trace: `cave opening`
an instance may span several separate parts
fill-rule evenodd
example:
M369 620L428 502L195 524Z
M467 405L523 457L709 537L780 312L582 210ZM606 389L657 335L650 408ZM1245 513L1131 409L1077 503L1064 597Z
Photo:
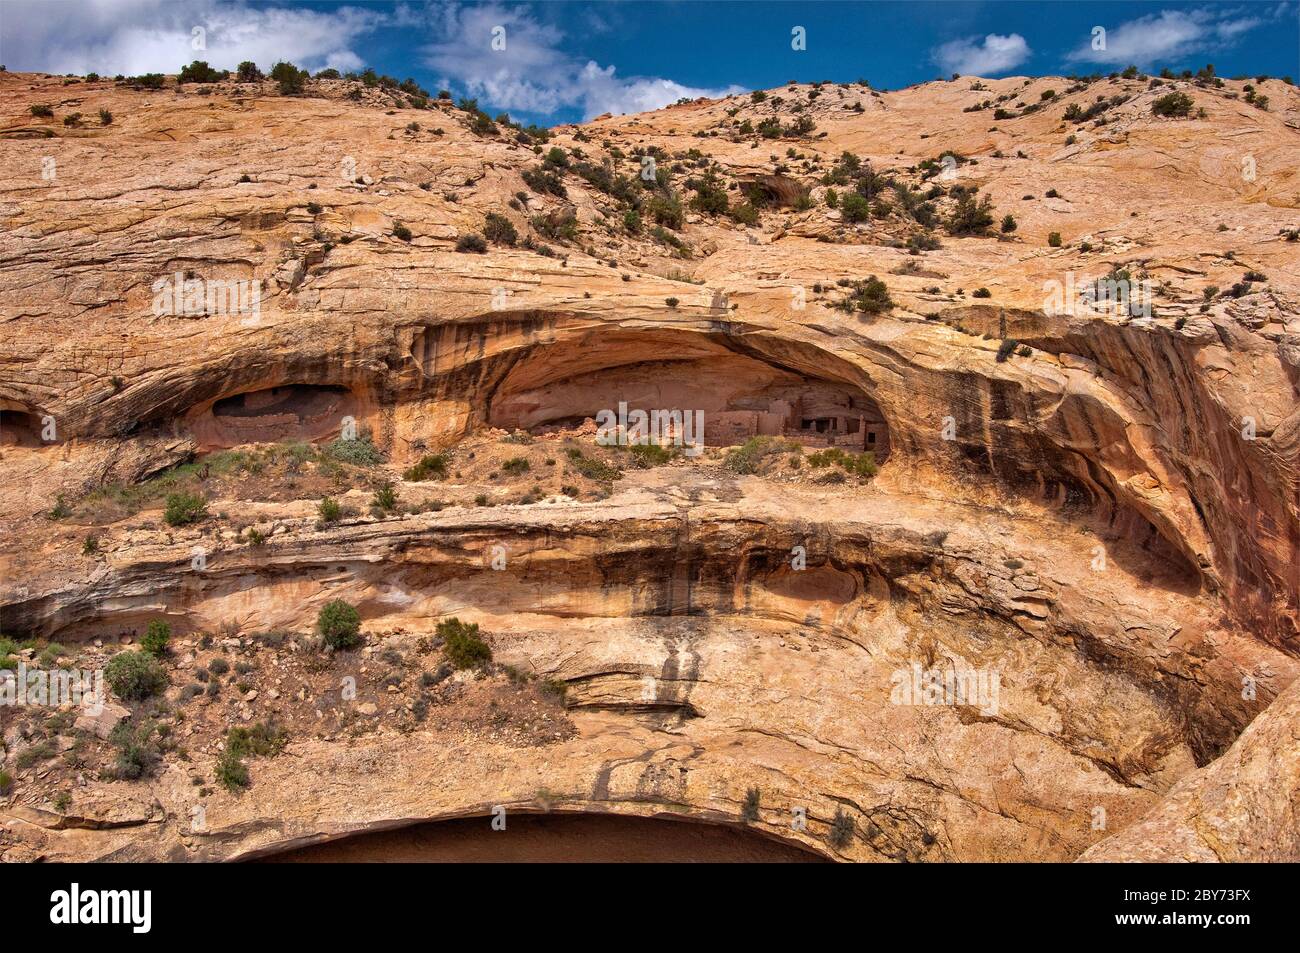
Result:
M295 416L301 421L332 410L347 392L346 388L329 385L286 385L239 394L219 400L212 406L213 414L219 417L263 417L285 415Z
M491 828L492 817L456 818L357 834L254 858L260 862L283 863L378 862L582 862L778 862L811 863L824 862L828 859L795 842L768 836L744 827L670 818L588 813L512 814L506 827L509 837Z
M491 396L486 418L490 426L534 432L571 428L621 411L702 413L706 446L734 446L754 437L780 437L813 449L836 448L858 452L872 451L881 463L889 453L889 425L880 407L864 389L848 381L785 366L732 349L710 336L675 336L652 332L616 332L533 348L514 363Z
M317 441L341 430L344 417L355 413L355 402L349 388L338 385L293 383L241 392L217 399L206 410L193 415L189 425L200 444L208 449L263 442L279 442L288 440Z
M0 447L12 447L35 448L43 446L41 438L41 422L35 414L22 410L10 408L0 408Z

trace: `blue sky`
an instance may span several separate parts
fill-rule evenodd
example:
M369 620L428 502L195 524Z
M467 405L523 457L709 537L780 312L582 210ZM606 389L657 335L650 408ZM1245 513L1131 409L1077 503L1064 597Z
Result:
M578 120L606 111L627 112L659 107L680 98L779 85L790 79L844 81L866 78L875 87L892 89L957 72L996 75L1108 72L1135 63L1146 70L1197 68L1213 61L1220 74L1300 75L1300 4L1295 0L1237 0L1223 3L1119 2L1064 0L813 2L670 0L582 2L488 3L242 0L20 0L0 4L0 60L11 70L118 73L172 72L195 57L225 68L250 58L266 69L281 57L311 68L373 69L479 99L483 107L542 124ZM805 28L806 49L792 49L792 29ZM1093 48L1096 27L1105 29L1105 48ZM504 49L492 49L493 29L505 39ZM196 27L205 48L193 50Z

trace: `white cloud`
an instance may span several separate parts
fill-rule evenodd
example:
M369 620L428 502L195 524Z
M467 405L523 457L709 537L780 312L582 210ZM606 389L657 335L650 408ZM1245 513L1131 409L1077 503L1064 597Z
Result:
M1004 36L990 33L981 40L977 37L955 40L941 45L933 51L933 60L947 71L970 75L989 76L1009 71L1027 60L1032 52L1023 36L1014 33Z
M559 29L536 18L527 7L447 5L442 12L441 39L423 50L427 64L495 109L545 114L566 108L579 108L587 119L605 112L622 113L657 109L683 98L716 97L742 91L737 85L721 89L696 88L658 77L619 77L613 64L607 67L569 55L561 47L565 36ZM504 49L493 49L494 27L504 27Z
M1206 52L1228 46L1243 34L1266 22L1259 17L1239 15L1240 11L1233 11L1234 18L1202 9L1168 10L1131 20L1107 31L1105 49L1095 50L1089 41L1067 56L1067 61L1148 66L1159 61L1175 61L1197 52ZM1274 18L1286 10L1284 3L1273 12Z
M615 76L615 67L600 68L595 62L588 61L578 74L578 82L588 117L608 112L613 113L630 113L654 110L684 98L715 97L740 92L740 87L729 87L725 90L708 90L685 86L672 80L659 78L641 78L623 79Z
M175 72L193 59L205 60L217 68L232 68L249 59L266 69L280 59L314 70L329 65L342 69L358 67L364 61L352 48L356 40L386 22L385 14L346 5L326 12L305 9L248 6L244 3L207 0L20 0L4 4L4 64L11 70L132 75L149 72ZM194 27L203 28L205 49L193 49Z
M233 68L246 59L266 69L282 58L313 71L326 67L354 71L368 65L363 41L379 28L426 32L436 39L420 51L426 63L440 73L444 86L456 86L483 100L485 107L548 116L560 110L577 109L587 118L605 112L632 112L656 109L680 99L742 92L739 86L716 89L691 87L663 77L619 76L614 65L604 66L564 51L565 35L525 6L402 3L382 11L360 4L319 10L292 6L253 6L243 0L0 0L4 5L3 58L9 70L108 75L175 71L192 60L204 60L216 68ZM590 12L581 20L585 32L612 30L606 11ZM491 49L493 26L505 26L506 50ZM205 49L192 47L193 28L204 28Z

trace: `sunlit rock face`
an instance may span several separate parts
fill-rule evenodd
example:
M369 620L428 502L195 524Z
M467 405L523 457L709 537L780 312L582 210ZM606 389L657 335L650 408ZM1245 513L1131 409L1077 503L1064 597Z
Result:
M7 859L304 859L367 855L416 823L429 851L468 857L483 849L461 826L505 815L538 818L518 850L552 857L572 816L614 857L671 817L704 825L674 848L716 858L880 860L1296 860L1294 703L1300 586L1300 374L1295 185L1300 95L1271 79L1267 113L1187 83L1204 119L1156 119L1142 80L1099 80L991 130L973 102L1072 86L1060 78L940 82L882 95L865 88L792 86L758 104L743 96L556 129L549 143L569 154L563 196L531 187L540 157L514 133L474 134L464 112L324 80L296 98L253 83L144 90L0 72L0 159L32 180L5 197L0 245L0 622L15 664L99 670L162 619L172 628L162 700L123 699L128 726L168 726L137 773L120 767L112 740L79 737L56 707L5 708L1 853ZM638 154L653 151L685 206L681 227L632 226L602 163L644 202ZM1147 315L1067 307L1064 292L1122 270L1146 285ZM664 459L600 439L602 420L641 411L667 421ZM942 227L960 199L953 187L978 188L1017 228L958 237ZM845 151L884 176L887 204L856 224L826 200L868 181L842 171ZM740 131L798 100L826 136L759 144ZM282 744L246 757L247 784L222 785L230 728L282 727ZM318 645L317 614L334 599L357 608L364 644L330 653ZM454 672L441 622L477 623L493 661ZM690 207L704 160L733 202L755 204L754 222ZM1063 147L1062 110L1102 94L1126 99ZM454 251L492 213L511 220L519 239L479 254ZM1259 176L1245 183L1222 143L1248 138ZM63 125L58 114L102 108L115 122ZM177 519L173 495L206 501L206 516ZM698 413L700 446L673 446ZM889 302L872 303L867 277L884 280ZM975 161L926 165L946 150ZM54 124L28 107L57 102Z

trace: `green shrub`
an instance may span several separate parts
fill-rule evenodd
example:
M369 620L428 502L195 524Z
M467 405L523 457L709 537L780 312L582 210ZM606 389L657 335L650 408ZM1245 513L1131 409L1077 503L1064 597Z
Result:
M538 686L538 690L544 695L563 701L567 695L568 686L564 680L558 678L550 677L542 680Z
M155 658L144 651L129 651L116 654L105 667L104 677L116 695L123 700L140 700L161 692L168 683L167 675Z
M843 848L849 844L855 831L855 826L850 816L844 812L843 808L837 808L828 832L827 838L830 845L837 850Z
M576 448L567 448L566 453L570 466L581 475L589 479L601 482L610 482L621 478L623 474L620 470L594 458L588 457Z
M254 62L250 61L243 61L238 66L236 72L236 79L240 82L254 82L263 79L263 75Z
M368 437L363 436L355 438L340 438L333 441L325 448L325 454L334 460L359 466L374 466L384 461L384 456L373 444Z
M1048 238L1048 243L1050 247L1061 247L1062 243L1062 238L1059 232L1050 232Z
M218 759L215 774L217 782L224 788L232 793L242 788L247 787L250 782L250 775L248 769L239 756L232 751L228 745L223 750Z
M1018 345L1017 341L1013 339L1005 339L1001 341L998 349L996 359L1000 363L1006 361Z
M514 457L505 461L501 466L502 471L509 475L516 476L520 475L530 470L530 465L528 459L521 457Z
M0 796L7 796L12 788L13 782L13 778L11 774L4 770L0 770Z
M207 517L207 505L204 499L196 494L185 491L180 491L167 495L165 504L164 519L168 525L177 527L194 523Z
M517 231L513 223L506 216L493 212L488 212L486 218L484 229L484 236L486 240L495 244L513 246L517 243L518 236Z
M233 752L236 757L257 756L269 757L280 753L286 745L288 740L287 730L273 723L259 722L248 728L238 727L230 729L227 735L225 747L227 751Z
M978 201L973 193L967 192L962 194L954 211L945 226L952 235L984 235L994 223L991 200L987 195Z
M372 506L387 512L395 510L397 506L397 493L392 483L384 482L377 487L372 499Z
M161 73L149 73L127 78L125 82L130 85L150 89L161 89L165 84L165 75Z
M25 748L15 759L15 766L20 770L26 770L54 756L55 752L55 747L49 740L44 740L32 744Z
M675 249L679 257L690 258L692 254L690 246L676 235L659 225L655 225L650 231L650 235L657 241L670 246Z
M525 170L522 174L522 178L532 191L541 194L551 194L561 198L567 197L567 191L562 181L561 174L540 166Z
M1185 118L1190 114L1193 104L1192 98L1184 93L1175 91L1164 95L1154 100L1151 105L1152 115L1176 118Z
M101 108L98 113L102 125L107 126L112 124L114 119L113 114L107 109Z
M845 451L835 446L809 455L806 460L810 468L818 469L830 466L836 466L861 478L870 478L875 476L878 470L873 450L856 454Z
M851 223L865 221L870 218L870 205L865 197L854 192L846 194L839 204L843 220Z
M1007 234L1013 233L1018 227L1017 223L1013 215L1007 213L1003 219L1000 227L1002 233Z
M437 635L444 640L444 649L450 663L457 669L464 669L477 666L490 661L492 656L491 650L479 635L479 627L476 623L466 624L455 617L438 622Z
M869 314L879 314L892 308L894 304L883 281L872 275L866 279L851 282L848 286L849 290L844 300L839 303L843 310L850 312L861 312Z
M563 212L555 212L545 215L535 215L530 220L532 227L541 235L547 238L558 241L576 241L579 237L579 228L576 216L571 210Z
M271 758L280 753L289 741L289 733L276 725L263 722L258 722L250 728L232 728L226 734L226 743L217 760L217 783L230 792L248 787L251 779L243 759L253 757Z
M975 298L991 298L992 295L990 290L985 287L981 287L972 291L972 296Z
M747 790L742 809L742 818L745 823L752 823L757 822L760 818L759 810L761 797L761 793L757 787L751 787Z
M467 233L460 236L457 240L455 247L455 251L462 253L487 253L487 244L483 237L475 233Z
M396 223L392 230L392 236L404 242L410 242L412 239L412 233L408 227L401 223Z
M279 83L279 90L282 95L295 95L302 92L306 82L310 77L308 71L299 69L291 63L279 62L274 65L270 73L270 78Z
M146 633L141 640L141 650L156 658L160 658L167 654L171 633L170 627L167 622L160 620L151 620L148 625Z
M752 437L740 446L729 451L723 461L723 468L736 473L750 475L758 473L763 462L767 457L792 451L798 449L798 445L780 438L768 437Z
M35 117L52 118L54 115L53 108L46 104L34 104L28 107L31 116Z
M321 523L332 523L336 522L341 518L342 512L341 507L337 500L327 497L322 500L318 507L318 516Z
M208 665L208 670L213 674L219 676L227 674L230 670L230 664L224 657L218 656L212 659Z
M692 209L710 215L718 215L727 213L730 205L725 185L714 170L710 168L701 178L692 180L687 184L697 192L689 204Z
M322 637L326 646L336 650L342 650L352 648L360 644L360 616L356 609L343 600L335 600L326 604L318 613L317 630Z
M108 739L116 749L113 776L122 780L134 780L150 775L160 759L161 753L154 739L157 731L156 725L149 723L139 725L130 720L123 720L114 727Z
M418 482L433 479L445 479L448 473L449 457L446 453L424 454L415 465L404 472L404 479L411 482Z
M56 664L57 660L66 653L65 647L55 641L45 646L41 651L37 657L38 662L43 666L48 668Z
M684 223L685 212L679 200L672 196L654 195L649 198L643 206L643 212L656 222L675 230L680 230Z
M674 458L674 453L670 449L658 444L650 443L646 444L633 444L625 448L630 455L633 467L640 469L647 469L668 463Z
M225 79L229 74L225 71L221 71L211 68L207 62L195 60L180 70L177 81L178 85L189 83L214 83Z

